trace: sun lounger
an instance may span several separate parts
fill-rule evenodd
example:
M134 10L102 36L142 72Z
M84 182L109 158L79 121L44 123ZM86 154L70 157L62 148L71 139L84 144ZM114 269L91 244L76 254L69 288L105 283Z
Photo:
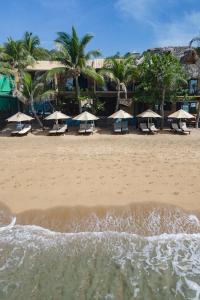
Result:
M187 128L186 123L187 122L180 122L179 126L180 124L180 128L184 133L189 134L190 134L191 131Z
M66 133L67 130L68 132L68 126L66 125L64 125L59 128L61 129L58 129L56 133L57 135L61 135Z
M16 128L14 128L16 129L12 131L11 134L12 136L16 136L24 127L24 124L19 124L21 123L17 124Z
M124 120L123 122L122 120L122 125L121 130L122 128L122 133L129 133L128 122L129 121Z
M24 136L28 134L31 130L31 125L27 124L23 127L23 129L18 132L17 136Z
M149 124L149 128L152 133L158 133L159 130L156 128L154 123L150 123L152 124Z
M86 125L88 125L84 123L80 123L80 125L78 133L81 134L85 133L86 131Z
M114 130L113 128L114 133L121 133L122 131L121 122L115 122L114 125Z
M53 128L49 131L49 135L55 135L59 129L60 129L58 124L54 124Z
M86 124L86 128L85 133L94 133L94 126L91 122L90 124Z
M149 128L147 127L146 123L140 123L139 125L139 129L144 133L150 133L151 132Z
M172 131L175 133L184 134L184 131L183 133L182 129L179 128L177 123L173 123L171 124L172 128Z

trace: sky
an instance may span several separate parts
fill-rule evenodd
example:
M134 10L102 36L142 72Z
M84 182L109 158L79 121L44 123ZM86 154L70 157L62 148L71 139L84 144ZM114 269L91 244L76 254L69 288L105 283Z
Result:
M156 47L184 45L188 45L189 41L194 37L200 35L200 0L95 0L8 0L10 1L0 0L1 7L0 14L0 44L6 41L7 37L11 36L15 39L20 39L25 31L30 31L40 36L42 46L50 49L55 47L54 41L56 37L56 33L60 31L70 32L73 24L81 37L86 33L91 33L95 36L88 49L101 49L103 56L112 55L119 51L122 54L129 52L142 52L147 49Z

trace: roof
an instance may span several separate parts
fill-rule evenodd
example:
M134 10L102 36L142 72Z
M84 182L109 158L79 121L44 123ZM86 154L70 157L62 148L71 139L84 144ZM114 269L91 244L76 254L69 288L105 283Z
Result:
M27 67L27 71L48 71L52 69L57 68L64 66L63 64L58 61L36 61L34 64Z
M64 67L64 66L61 62L57 61L36 61L34 64L27 67L27 71L48 71L55 68ZM92 67L96 69L99 69L103 67L105 59L101 58L103 59L100 59L88 60L87 65Z

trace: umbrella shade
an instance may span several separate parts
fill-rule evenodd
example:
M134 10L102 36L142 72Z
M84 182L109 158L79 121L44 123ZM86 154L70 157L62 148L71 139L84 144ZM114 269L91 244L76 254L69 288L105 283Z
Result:
M162 118L160 115L153 111L149 109L147 110L142 113L136 116L139 118Z
M73 120L82 121L94 121L99 119L99 118L92 114L86 111L80 114L74 118L73 119Z
M120 110L116 112L110 116L109 117L109 118L118 119L124 119L133 118L133 116L126 112L122 110Z
M20 112L17 113L6 120L9 122L17 122L30 121L34 119L35 118L33 118L30 116Z
M169 115L168 118L184 119L190 119L195 117L191 114L181 109Z
M45 118L45 120L59 120L64 119L62 120L66 119L70 119L70 117L66 115L59 111L55 111L55 112Z

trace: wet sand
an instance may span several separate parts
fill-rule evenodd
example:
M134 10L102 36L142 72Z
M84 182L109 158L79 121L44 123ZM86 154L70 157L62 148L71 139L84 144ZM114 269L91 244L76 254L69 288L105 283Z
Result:
M200 130L193 129L191 135L185 136L174 135L168 133L149 136L132 133L128 135L118 136L107 134L96 134L89 136L68 135L60 137L36 136L31 134L26 137L19 138L11 137L0 137L0 201L6 205L15 213L20 213L31 210L43 210L58 207L69 207L84 206L88 207L103 206L120 206L132 203L143 203L148 201L163 204L171 204L190 211L200 211L200 186L199 182L200 168Z

